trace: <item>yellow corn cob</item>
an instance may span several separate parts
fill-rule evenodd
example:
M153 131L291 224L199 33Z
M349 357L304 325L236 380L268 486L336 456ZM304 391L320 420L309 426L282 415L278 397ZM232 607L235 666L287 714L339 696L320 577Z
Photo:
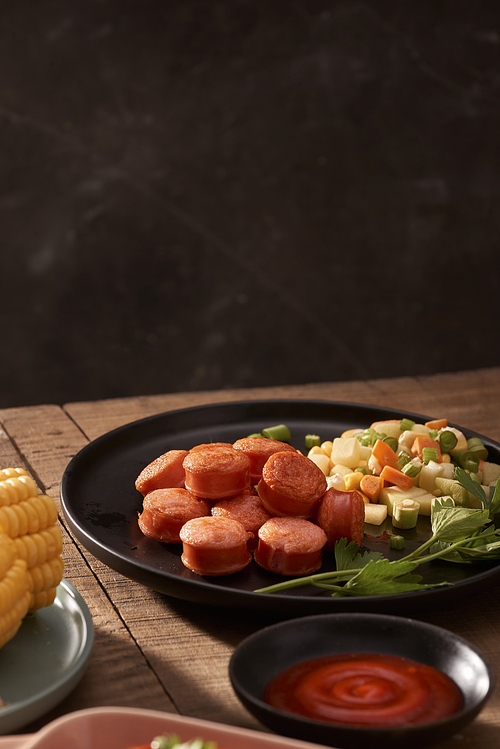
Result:
M4 578L13 562L15 561L18 556L15 542L4 533L0 531L0 580Z
M36 594L58 585L61 582L64 565L60 555L49 561L28 570L28 575L30 579L30 593Z
M0 541L0 591L0 647L15 635L23 618L27 613L52 604L56 596L58 586L62 579L64 564L62 557L62 538L60 529L57 525L57 507L53 499L47 495L38 495L37 485L24 469L9 468L0 470Z
M54 525L57 520L57 508L53 499L47 495L39 495L20 502L14 505L0 507L0 525L11 538L15 538L30 533L35 533L45 529L49 526Z
M10 468L0 469L0 481L4 480L8 478L23 476L27 476L28 474L26 470L22 468L18 468L8 467Z
M0 648L14 637L28 611L31 602L30 581L27 571L26 560L18 559L16 547L12 540L4 533L0 533L0 557L3 573L0 579Z
M31 594L31 601L28 613L33 613L41 608L49 606L53 603L56 597L57 591L57 586L56 586L36 594Z
M62 536L59 526L53 525L37 533L25 534L14 539L14 543L19 557L26 560L29 569L37 565L40 565L50 560L54 557L62 553Z
M7 612L0 617L0 648L14 637L22 623L22 621L28 612L29 605L31 600L31 596L28 590L18 598L14 606Z
M20 596L24 594L28 588L29 583L26 576L27 567L25 561L16 559L8 570L6 575L0 582L0 617L6 614L8 610L13 608Z
M16 504L31 497L37 496L38 492L36 484L30 476L24 475L16 477L10 477L0 481L0 506Z

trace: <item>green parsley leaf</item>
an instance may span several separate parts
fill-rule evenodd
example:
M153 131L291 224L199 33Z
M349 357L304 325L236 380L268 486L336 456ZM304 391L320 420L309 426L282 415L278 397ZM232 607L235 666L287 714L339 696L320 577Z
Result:
M422 576L411 574L418 565L418 562L408 562L404 560L391 562L385 558L380 561L370 561L358 574L351 578L339 592L334 595L360 595L364 596L393 594L424 589L437 586L430 584L421 584Z
M335 545L334 551L336 564L336 569L339 571L355 569L365 566L371 561L376 561L385 559L384 555L379 552L366 552L363 554L359 554L359 545L354 542L347 543L347 539L342 537Z
M469 508L459 507L455 507L451 508L437 505L437 502L433 508L431 520L431 525L433 533L433 540L438 540L451 543L454 543L469 536L484 526L489 520L489 514L488 510L477 510Z

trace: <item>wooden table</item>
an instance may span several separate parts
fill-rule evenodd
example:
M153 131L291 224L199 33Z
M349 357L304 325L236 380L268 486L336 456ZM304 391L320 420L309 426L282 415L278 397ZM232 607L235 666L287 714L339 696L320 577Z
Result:
M79 685L54 711L22 730L29 733L62 714L82 708L103 705L145 707L250 728L263 728L239 703L228 680L228 661L237 643L271 621L264 615L222 611L166 597L124 578L94 558L68 533L61 515L64 537L65 577L79 590L89 606L95 626L95 643L87 671ZM25 466L36 480L41 490L59 501L59 486L66 464L89 441L118 426L153 414L194 405L227 401L276 398L321 399L378 405L403 409L433 417L442 416L500 442L500 368L423 377L240 390L172 394L57 405L0 409L0 466ZM481 649L500 673L500 590L496 582L487 592L469 594L467 600L425 611L420 618L462 635ZM460 736L442 744L440 748L496 749L500 741L500 698L498 691L475 722Z

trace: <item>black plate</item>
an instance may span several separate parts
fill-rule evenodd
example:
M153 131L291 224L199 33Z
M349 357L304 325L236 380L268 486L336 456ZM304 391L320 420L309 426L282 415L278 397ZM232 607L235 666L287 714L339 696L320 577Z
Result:
M254 590L277 582L281 578L260 568L253 562L242 572L218 578L203 578L187 570L180 560L181 545L163 544L144 537L136 522L143 500L133 483L143 467L168 449L187 449L197 444L212 441L232 441L271 425L284 422L291 429L293 445L303 450L305 434L317 433L324 439L333 439L347 429L368 426L374 421L407 416L418 422L427 421L428 417L384 408L328 401L286 400L270 400L215 404L173 411L137 421L114 430L91 442L71 460L62 478L61 495L65 517L76 537L94 556L123 575L169 596L210 605L267 610L283 615L326 613L334 611L368 611L391 612L397 602L398 611L417 610L436 601L451 599L487 584L493 576L500 576L500 564L485 566L456 565L437 562L418 567L426 582L454 582L451 586L399 595L332 598L319 589L306 587L279 594L256 594ZM387 537L381 537L383 526L366 526L365 549L382 551L391 558ZM429 519L422 519L415 530L407 532L405 552L409 552L429 536ZM482 437L493 462L500 462L500 445ZM333 568L330 560L326 558L323 571ZM481 435L462 429L467 437Z

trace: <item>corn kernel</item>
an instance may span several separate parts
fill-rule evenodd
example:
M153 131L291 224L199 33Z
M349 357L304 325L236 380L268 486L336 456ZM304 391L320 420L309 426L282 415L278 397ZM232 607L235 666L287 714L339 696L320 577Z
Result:
M355 472L344 475L344 479L345 488L347 491L351 491L355 489L359 489L360 483L363 475L359 472Z

